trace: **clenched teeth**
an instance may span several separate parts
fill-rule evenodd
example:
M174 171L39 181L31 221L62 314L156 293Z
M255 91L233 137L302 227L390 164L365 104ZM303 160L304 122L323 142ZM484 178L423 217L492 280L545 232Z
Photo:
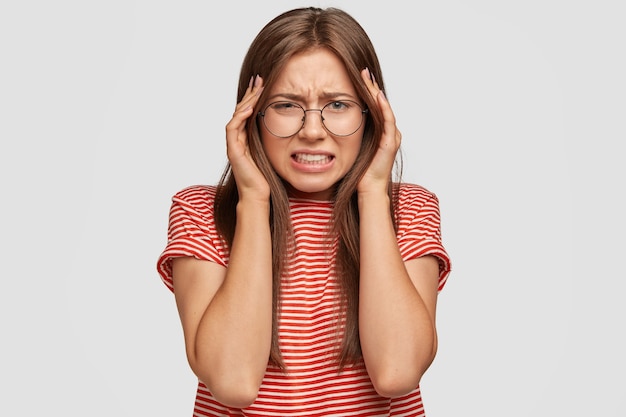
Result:
M296 154L293 156L296 161L300 163L317 164L322 164L330 162L332 157L328 155L318 154Z

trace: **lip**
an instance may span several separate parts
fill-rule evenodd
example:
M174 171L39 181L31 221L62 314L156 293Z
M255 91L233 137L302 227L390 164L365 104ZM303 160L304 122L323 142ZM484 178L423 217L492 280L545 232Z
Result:
M291 154L291 163L294 168L300 171L307 172L323 172L331 168L335 161L335 157L333 154L326 152L303 150L299 150Z

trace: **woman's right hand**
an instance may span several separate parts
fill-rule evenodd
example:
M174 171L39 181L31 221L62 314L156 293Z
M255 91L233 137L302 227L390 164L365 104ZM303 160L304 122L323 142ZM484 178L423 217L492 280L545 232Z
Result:
M268 201L270 193L269 185L250 154L246 129L246 122L253 114L254 108L264 87L262 78L258 75L251 78L249 85L242 99L237 105L232 118L226 126L227 155L236 181L240 200L250 198Z

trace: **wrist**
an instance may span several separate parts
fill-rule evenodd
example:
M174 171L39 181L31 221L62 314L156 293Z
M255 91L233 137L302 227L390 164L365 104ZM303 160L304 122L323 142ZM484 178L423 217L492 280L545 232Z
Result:
M374 179L366 176L358 183L356 189L359 196L367 196L372 195L378 197L384 195L388 195L388 188L390 185L389 179L380 178Z
M363 204L370 206L383 206L388 208L390 204L390 200L389 195L386 188L385 189L365 190L357 190L357 199L359 208L361 208Z
M247 198L242 198L237 202L236 211L238 217L248 214L252 214L256 216L260 215L265 217L269 217L270 205L269 198L262 198L264 197L256 198L249 197Z

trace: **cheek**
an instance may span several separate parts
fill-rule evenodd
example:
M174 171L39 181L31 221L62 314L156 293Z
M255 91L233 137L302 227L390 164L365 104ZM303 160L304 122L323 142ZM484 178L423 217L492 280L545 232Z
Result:
M277 138L268 138L262 134L261 137L261 144L266 157L272 166L275 168L277 163L284 157L284 152L283 147L279 142L275 140Z
M271 141L269 141L266 134L262 128L260 130L260 140L262 148L265 153L269 158L269 154L271 147Z
M349 168L353 167L356 163L358 159L359 155L359 153L358 148L355 152L351 153L349 160L347 161L348 163Z
M352 165L356 161L358 157L361 152L362 140L362 138L360 138L351 143L349 147L349 148L345 150L346 153L351 161Z

